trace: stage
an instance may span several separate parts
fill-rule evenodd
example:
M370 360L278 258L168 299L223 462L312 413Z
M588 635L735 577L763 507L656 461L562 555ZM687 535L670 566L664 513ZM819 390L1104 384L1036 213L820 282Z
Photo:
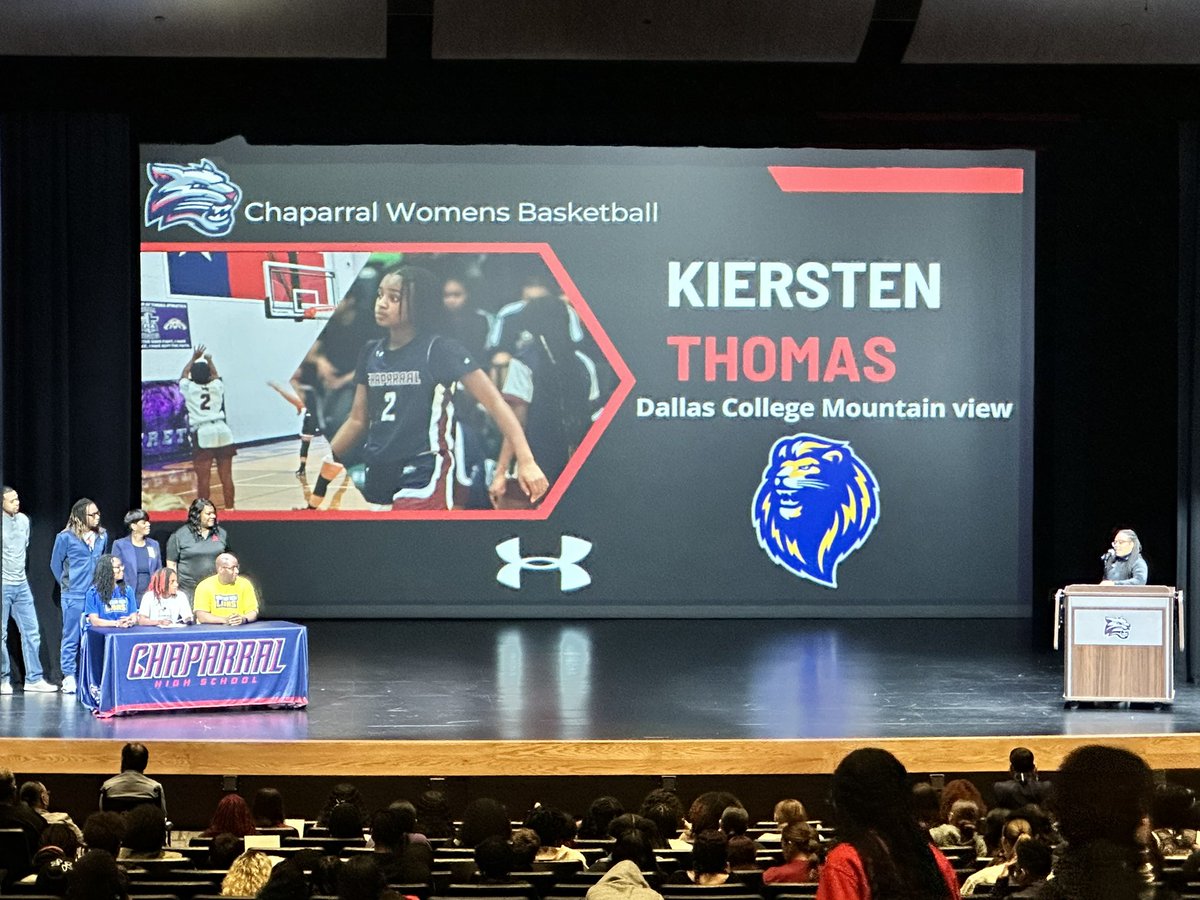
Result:
M351 770L360 775L499 775L816 774L829 772L847 750L869 744L889 747L915 771L990 771L999 769L1016 741L1032 747L1047 770L1075 745L1101 740L1135 749L1155 768L1193 768L1200 743L1200 691L1177 675L1175 704L1165 709L1063 709L1061 655L1033 648L1029 622L1015 620L723 621L328 621L308 621L310 657L309 707L301 710L186 711L96 720L73 696L17 694L0 700L0 761L16 770L68 773L108 772L115 740L154 743L156 773L322 775Z

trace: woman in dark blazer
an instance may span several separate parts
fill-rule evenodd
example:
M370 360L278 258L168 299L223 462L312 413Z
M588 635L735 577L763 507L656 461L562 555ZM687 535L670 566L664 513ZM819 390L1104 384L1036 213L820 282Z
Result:
M133 509L125 515L124 521L129 530L129 535L114 542L111 553L120 559L124 565L126 582L134 591L134 596L138 601L145 594L151 577L164 565L160 546L157 541L149 537L150 523L149 515L143 509Z

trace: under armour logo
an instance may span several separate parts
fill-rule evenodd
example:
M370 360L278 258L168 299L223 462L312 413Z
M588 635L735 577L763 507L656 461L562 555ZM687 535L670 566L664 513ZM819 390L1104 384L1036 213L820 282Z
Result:
M570 536L561 536L560 557L538 556L522 557L519 538L512 538L502 542L496 546L497 555L506 563L497 573L497 581L507 587L517 590L522 588L522 571L558 571L560 578L560 591L571 592L587 586L591 583L591 576L579 563L589 555L593 545L589 541Z

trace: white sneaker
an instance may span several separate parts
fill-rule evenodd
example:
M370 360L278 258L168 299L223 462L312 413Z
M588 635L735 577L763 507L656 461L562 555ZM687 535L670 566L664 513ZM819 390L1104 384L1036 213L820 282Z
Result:
M34 682L27 682L24 686L25 693L50 693L59 691L57 687L41 679Z
M74 676L68 675L64 677L61 688L61 692L65 694L72 694L76 692L76 680Z
M14 693L13 685L8 681L6 680L0 683L0 695L10 695Z

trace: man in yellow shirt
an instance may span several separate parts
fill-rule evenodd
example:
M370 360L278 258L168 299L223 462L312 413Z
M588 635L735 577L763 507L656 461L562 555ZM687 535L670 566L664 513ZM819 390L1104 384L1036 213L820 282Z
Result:
M193 601L196 622L202 624L223 624L235 626L255 621L258 616L258 602L254 586L246 579L241 577L237 558L230 553L223 553L216 558L216 574L205 579L197 585Z

